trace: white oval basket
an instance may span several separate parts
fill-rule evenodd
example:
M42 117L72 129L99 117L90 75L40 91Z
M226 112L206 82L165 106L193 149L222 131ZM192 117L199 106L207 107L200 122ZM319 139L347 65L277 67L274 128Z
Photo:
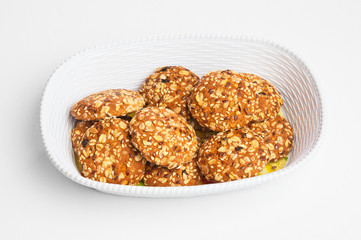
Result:
M239 37L198 35L196 36L164 37L113 44L97 47L83 51L69 58L55 71L49 80L43 94L41 105L40 121L43 140L49 159L60 172L77 183L108 193L130 196L155 197L180 197L205 195L240 189L267 182L286 174L296 169L309 158L309 154L314 147L320 135L322 122L322 109L320 97L315 81L306 66L294 55L283 48L267 42ZM201 76L209 71L224 69L229 69L240 72L254 73L268 80L278 88L284 100L283 112L295 130L295 137L294 148L290 156L286 167L278 171L255 177L224 183L182 187L159 187L127 186L97 182L88 179L81 176L76 167L71 144L70 131L74 126L75 122L70 113L71 106L86 96L99 91L114 88L121 88L138 90L145 78L153 72L158 66L181 65Z

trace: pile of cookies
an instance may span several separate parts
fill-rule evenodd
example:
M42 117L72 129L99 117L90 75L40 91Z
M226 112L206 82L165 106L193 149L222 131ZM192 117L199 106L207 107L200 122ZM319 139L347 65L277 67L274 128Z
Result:
M185 186L229 181L256 176L264 170L267 163L274 162L287 157L293 146L293 129L281 113L282 99L277 89L267 81L253 74L238 73L230 70L210 72L200 78L188 69L178 66L161 67L147 78L138 92L124 89L112 89L93 94L81 100L72 107L71 113L78 121L71 133L73 148L81 167L81 174L85 177L96 181L127 185L138 185L140 182L147 186Z

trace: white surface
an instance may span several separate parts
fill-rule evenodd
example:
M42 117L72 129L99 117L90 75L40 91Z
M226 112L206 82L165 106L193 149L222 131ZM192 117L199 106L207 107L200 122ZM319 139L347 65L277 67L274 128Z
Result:
M100 239L119 238L126 239L135 238L150 239L171 238L175 239L200 238L248 239L254 237L261 239L361 239L361 234L358 229L361 224L360 168L361 164L359 152L361 131L357 124L361 121L360 109L361 24L361 1L253 1L247 4L225 1L215 4L205 1L156 1L152 2L132 1L43 1L0 1L0 71L2 112L1 162L0 239L44 239L95 238ZM256 36L277 42L294 52L309 66L319 85L325 109L324 130L319 150L315 158L304 167L290 175L273 182L253 188L215 196L179 199L146 199L121 197L104 194L81 186L66 178L54 168L45 155L40 136L39 121L39 106L42 91L48 78L57 65L70 55L82 49L99 44L143 36L179 33L221 33Z
M74 181L86 186L109 193L127 196L162 197L185 197L206 195L236 190L268 182L290 173L297 169L312 158L310 154L319 138L322 124L322 116L321 101L317 87L312 76L307 68L298 58L288 51L271 43L242 37L210 35L186 35L181 37L169 36L110 44L88 49L74 55L65 61L52 75L44 91L41 103L40 124L42 136L49 159L59 171ZM120 88L138 90L146 77L152 73L156 66L168 66L166 65L185 66L200 76L214 69L231 69L238 72L251 72L266 79L276 86L283 98L284 104L282 109L286 117L294 129L295 139L292 152L289 156L287 165L284 169L268 174L247 179L219 184L208 184L200 186L184 187L150 187L126 186L98 182L82 177L76 167L70 135L71 131L75 125L75 120L69 113L73 105L84 97L103 90Z

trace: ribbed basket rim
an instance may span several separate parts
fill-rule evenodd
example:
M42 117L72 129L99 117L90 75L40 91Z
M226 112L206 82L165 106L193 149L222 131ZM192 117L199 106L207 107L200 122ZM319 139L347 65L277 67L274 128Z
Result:
M63 61L52 73L45 86L42 96L40 107L40 126L42 139L46 153L51 163L64 175L70 179L82 185L110 193L127 196L156 197L181 197L205 195L229 191L260 184L276 179L293 171L304 165L310 158L310 154L315 152L315 148L319 144L319 140L322 132L323 124L324 112L319 89L310 70L299 57L287 49L271 41L256 37L221 34L180 34L176 35L166 35L137 38L131 40L121 41L117 41L106 44L102 44L82 50L72 55ZM231 40L268 45L278 49L291 57L301 66L306 70L306 73L315 91L315 94L320 105L320 126L313 144L305 154L296 162L280 170L256 177L233 181L229 182L194 186L174 187L156 187L134 186L121 185L98 182L83 177L79 174L77 175L70 172L61 162L57 161L49 149L44 132L43 118L44 114L44 103L49 84L52 80L55 74L67 63L75 58L92 51L118 46L135 43L148 43L166 40L180 40L182 39L193 39L197 40L204 39Z

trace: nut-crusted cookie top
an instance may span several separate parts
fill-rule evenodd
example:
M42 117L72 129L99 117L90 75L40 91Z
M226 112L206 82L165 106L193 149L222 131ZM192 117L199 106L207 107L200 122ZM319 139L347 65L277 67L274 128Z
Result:
M90 120L98 120L102 119L106 117L114 117L123 116L129 113L140 110L144 104L144 100L138 92L130 90L120 89L110 89L93 94L81 100L72 107L71 113L76 119L89 121Z
M187 100L192 89L199 79L199 77L189 70L183 67L179 66L169 66L167 67L158 68L153 74L149 76L143 84L139 92L141 93L145 100L146 106L166 107L172 110L176 113L188 119L190 118L190 114L187 105Z
M168 187L169 186L188 186L200 184L199 183L201 179L200 171L195 161L194 160L177 168L171 169L171 170L165 167L157 166L158 165L147 163L146 169L143 180L145 185L150 186Z
M272 107L276 108L279 94L276 96L277 90L265 80L261 79L254 75L238 73L230 70L218 70L220 71L210 72L202 77L201 79L194 87L188 101L188 107L193 117L203 126L215 131L224 131L232 129L238 129L247 125L250 121L261 120L267 117L274 112ZM276 91L269 92L271 88Z
M225 182L254 176L263 169L269 159L269 151L265 143L262 138L245 129L241 129L237 130L231 130L226 132L222 132L207 139L201 146L197 162L202 173L207 180L211 182Z
M122 184L125 185L136 185L143 176L145 168L145 161L138 151L133 147L130 141L130 137L128 127L128 122L121 119L113 118L109 118L97 122L87 130L83 137L81 144L77 147L76 151L83 168L82 174L86 177L93 180L102 182Z
M194 87L188 101L188 107L194 118L203 126L215 131L224 131L230 129L235 129L240 128L247 124L250 120L251 116L247 116L242 105L243 100L246 104L248 99L252 100L254 96L250 93L248 94L241 94L242 90L246 87L242 82L241 74L228 70L222 71L220 70L215 72L210 72L204 75L198 83Z
M73 129L72 128L71 135L72 145L74 149L80 145L82 140L83 136L88 128L90 128L93 124L93 122L89 121L79 121Z
M244 109L246 113L248 113L252 116L250 121L262 121L270 118L274 118L280 111L282 104L283 106L283 101L281 96L277 89L268 81L258 76L253 74L241 73L242 79L247 87L247 91L249 88L253 96L253 100L250 100L251 104L247 105L243 104ZM252 101L256 101L253 105Z
M194 129L188 124L184 118L169 109L161 107L149 107L143 109L135 114L134 118L130 121L130 131L133 144L149 162L172 169L191 161L197 150L197 142Z
M294 136L293 138L294 133L293 129L287 120L283 117L280 112L276 117L267 120L263 122L256 123L252 123L248 126L250 130L259 136L263 138L266 144L270 151L270 161L276 161L285 157L289 154L292 149Z

